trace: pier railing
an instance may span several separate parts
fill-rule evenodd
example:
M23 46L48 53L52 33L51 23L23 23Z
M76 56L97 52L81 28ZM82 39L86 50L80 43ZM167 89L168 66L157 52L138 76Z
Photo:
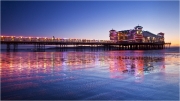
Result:
M69 43L67 42L73 43L71 42L76 43L164 43L164 41L157 41L141 42L134 42L124 41L108 40L103 40L87 39L81 39L65 38L49 38L43 37L45 38L39 37L23 37L7 36L1 36L1 43L2 41L7 42L58 42L65 43L63 42Z

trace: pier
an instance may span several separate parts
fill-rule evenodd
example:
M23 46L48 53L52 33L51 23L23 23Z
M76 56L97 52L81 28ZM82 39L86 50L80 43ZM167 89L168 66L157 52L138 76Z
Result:
M78 39L69 39L51 38L45 38L21 37L11 37L1 36L1 44L5 44L7 50L18 50L18 46L21 45L34 45L34 50L40 51L41 50L45 50L46 45L52 45L56 46L56 48L60 50L62 49L66 49L71 47L72 48L81 50L87 47L91 49L96 50L100 48L102 48L105 50L148 50L159 49L170 48L171 43L170 42L164 43L166 42L120 42L112 40L96 40Z

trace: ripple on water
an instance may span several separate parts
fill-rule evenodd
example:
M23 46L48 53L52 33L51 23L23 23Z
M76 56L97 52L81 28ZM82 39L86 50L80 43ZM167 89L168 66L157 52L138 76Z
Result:
M11 99L16 100L26 100L24 99L33 100L52 100L50 99L59 100L148 100L177 100L179 97L179 85L179 64L180 66L179 58L180 54L178 53L169 52L158 50L153 50L151 51L127 51L85 52L2 52L1 55L1 84L2 99L5 100Z

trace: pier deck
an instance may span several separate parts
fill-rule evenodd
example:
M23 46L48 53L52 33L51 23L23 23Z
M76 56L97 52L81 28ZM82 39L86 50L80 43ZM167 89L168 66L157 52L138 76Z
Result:
M123 50L143 50L148 49L146 50L156 49L160 49L169 48L171 44L172 43L156 42L152 43L151 41L151 43L135 42L129 42L123 43L117 42L119 43L115 42L82 42L68 41L64 42L66 41L5 41L1 40L1 44L5 44L7 46L7 50L10 50L11 49L10 46L13 45L13 50L17 50L18 49L18 45L34 45L34 49L37 50L45 50L45 46L48 45L55 45L59 47L60 48L65 48L71 46L75 48L82 47L82 46L86 46L95 48L96 47L100 47L100 46L109 50L113 49L112 48L112 47L116 47L116 49Z

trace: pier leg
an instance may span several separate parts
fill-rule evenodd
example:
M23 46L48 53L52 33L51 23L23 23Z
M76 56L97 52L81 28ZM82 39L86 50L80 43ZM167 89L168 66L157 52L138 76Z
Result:
M14 51L18 49L18 44L14 43Z
M8 52L10 49L10 44L7 44L7 48L6 48Z

